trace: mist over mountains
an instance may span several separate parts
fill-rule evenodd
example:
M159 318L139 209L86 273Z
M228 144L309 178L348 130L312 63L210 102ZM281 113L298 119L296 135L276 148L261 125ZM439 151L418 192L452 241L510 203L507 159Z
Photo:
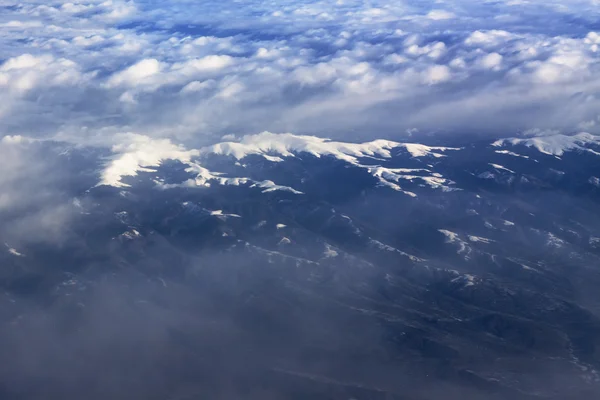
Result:
M23 203L22 209L3 210L2 249L2 352L14 361L0 370L7 398L198 398L396 398L400 399L473 398L558 399L573 395L591 399L598 390L598 301L600 230L595 211L598 199L599 138L590 134L560 135L478 142L465 147L432 146L383 140L361 143L340 142L315 137L264 133L196 149L164 144L147 147L148 140L135 136L134 144L106 151L58 142L34 142L12 139L9 146L64 168L61 190Z
M0 0L0 399L138 399L148 400L233 399L593 399L599 397L599 357L600 155L599 104L600 5L597 0L543 1L250 1Z

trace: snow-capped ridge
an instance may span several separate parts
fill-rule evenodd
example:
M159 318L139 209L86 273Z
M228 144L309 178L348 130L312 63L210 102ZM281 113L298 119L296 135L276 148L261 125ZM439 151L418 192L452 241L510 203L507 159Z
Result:
M244 136L238 141L230 141L219 143L199 149L201 154L215 154L231 156L238 160L242 159L250 155L259 155L271 160L274 156L289 157L294 157L299 153L307 153L319 158L325 156L332 156L338 159L354 164L358 164L358 158L371 158L376 157L391 158L393 149L403 148L414 157L423 157L429 155L436 157L444 157L443 151L458 150L450 147L434 147L413 143L401 143L389 140L379 139L362 143L341 142L315 136L299 135L288 133L277 134L266 131L258 134Z
M508 145L523 145L528 147L532 147L545 154L557 156L561 156L567 151L582 151L589 152L596 155L600 155L600 152L595 151L584 146L587 145L596 145L600 146L600 136L596 136L585 132L574 135L554 134L551 135L537 136L529 138L510 138L497 140L491 144L495 147L504 147Z
M188 150L183 146L174 144L168 139L153 139L144 135L134 134L125 134L118 137L119 143L111 147L113 155L105 167L101 172L101 179L97 186L104 185L118 187L128 187L129 185L122 182L122 178L126 176L135 176L140 172L154 172L156 167L160 166L164 160L177 160L185 164L190 163L193 157L199 155L198 150Z
M188 149L181 145L172 143L169 139L154 139L140 134L125 134L115 137L120 142L110 148L113 153L100 174L101 178L97 186L129 187L121 180L126 176L135 176L140 172L154 172L166 160L178 161L188 166L184 171L195 176L181 183L168 183L157 176L154 181L158 189L169 189L179 187L209 187L213 184L238 186L247 185L263 189L263 193L275 191L285 191L295 194L304 194L291 187L280 185L270 180L255 181L247 177L228 176L224 173L209 170L203 161L206 157L213 155L229 156L239 160L251 155L261 156L269 162L282 162L287 157L296 157L304 152L318 158L333 157L365 170L379 181L379 185L403 192L412 197L416 197L415 193L402 189L400 182L416 182L420 185L447 191L456 189L449 186L455 183L446 179L439 174L424 168L388 168L378 165L370 165L369 159L380 161L392 158L394 151L405 151L415 158L430 156L436 158L445 157L444 152L460 149L449 147L433 147L415 143L403 143L382 139L361 143L342 142L319 137L287 133L277 134L269 132L263 132L258 134L244 136L236 141L227 141L196 149Z
M358 165L359 167L367 169L372 176L378 179L381 186L386 186L398 191L401 191L412 197L416 197L416 194L403 190L399 184L402 181L418 181L423 186L428 186L436 189L440 189L447 191L458 190L455 188L450 187L454 182L444 178L439 173L434 173L427 169L392 168L388 168L377 165L372 166L368 165ZM426 175L417 175L422 173Z

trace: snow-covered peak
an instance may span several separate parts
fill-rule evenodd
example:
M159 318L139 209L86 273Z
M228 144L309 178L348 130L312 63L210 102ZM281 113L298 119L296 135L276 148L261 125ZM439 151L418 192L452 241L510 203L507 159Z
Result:
M269 132L263 132L258 134L244 136L237 141L227 141L198 149L188 149L167 139L155 139L137 134L125 134L117 137L117 144L111 148L113 154L101 172L101 181L97 184L118 187L128 187L122 180L125 176L134 176L141 172L153 172L166 160L178 161L188 166L186 171L195 177L181 183L163 182L158 176L155 181L158 188L167 189L178 187L208 187L214 183L221 185L249 185L264 189L263 192L286 191L296 194L303 194L300 191L265 180L258 182L246 177L232 177L222 173L209 170L206 165L206 157L210 155L225 155L240 160L250 155L259 155L272 162L283 162L285 157L294 157L301 153L307 153L319 158L330 156L366 170L379 180L381 185L389 187L415 197L414 193L401 189L399 181L418 181L421 185L444 190L453 190L446 185L454 183L427 169L398 169L386 168L379 165L364 165L359 162L367 163L369 158L379 162L391 158L393 150L404 150L413 157L445 157L444 152L459 149L448 147L434 147L413 143L401 143L382 139L361 143L342 142L314 136L296 135L289 133L277 134Z
M558 156L562 156L564 152L574 150L585 151L600 155L600 153L585 147L587 145L600 145L600 137L584 132L572 136L559 134L539 136L528 138L514 138L502 139L491 144L496 147L503 147L507 145L524 145L528 147L532 147L545 154Z
M97 186L104 185L118 187L129 187L121 180L127 176L134 176L141 172L156 172L155 168L160 166L166 160L175 160L187 165L186 171L196 177L180 183L166 183L159 179L154 180L156 187L162 189L168 189L176 187L208 187L213 183L236 186L250 184L264 189L263 192L282 190L298 194L303 194L291 188L278 185L271 181L256 182L246 177L229 177L222 173L211 171L201 165L201 150L195 149L187 149L183 146L174 144L169 139L154 139L142 135L132 134L119 136L120 143L110 148L114 154L109 160L100 174L101 179Z
M114 155L101 173L101 180L98 185L105 185L117 187L129 187L120 180L126 176L135 176L138 172L143 171L154 172L153 167L158 167L165 160L178 160L184 163L189 163L193 157L199 154L197 150L187 150L183 146L174 144L168 139L153 139L144 135L134 134L127 134L119 137L120 143L113 146L111 149Z
M436 157L443 157L443 152L449 150L456 150L455 148L443 147L431 147L420 144L402 143L382 139L361 143L340 142L314 136L296 135L289 133L277 134L268 132L252 135L246 135L236 142L232 141L224 142L206 147L200 150L202 154L217 154L231 156L239 160L250 155L259 155L271 160L274 155L286 157L293 157L298 153L309 153L316 157L331 156L356 165L359 158L370 157L390 158L392 155L391 150L402 147L414 157L421 157L429 155Z

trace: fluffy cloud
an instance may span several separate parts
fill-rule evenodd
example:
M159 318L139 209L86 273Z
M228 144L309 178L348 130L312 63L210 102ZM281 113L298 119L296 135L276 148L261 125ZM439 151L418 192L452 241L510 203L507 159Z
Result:
M33 0L23 3L6 1L0 19L3 31L0 48L6 56L0 67L0 83L4 96L0 111L4 121L0 135L58 136L83 139L88 136L128 131L142 132L152 137L204 142L231 132L242 134L266 130L289 131L335 137L380 135L394 138L407 130L487 133L490 126L509 135L532 128L571 130L595 120L600 101L595 95L598 84L600 35L591 28L600 11L587 0L563 4L533 1L523 5L506 1L484 6L474 3L444 2L444 7L375 1L366 6L359 1L252 3L191 2L182 0L168 2L83 0L69 3ZM559 120L546 117L562 106L572 111ZM531 24L535 16L544 18L540 25ZM575 27L568 19L578 18L583 22ZM537 109L529 115L518 110Z
M0 86L7 92L21 94L33 89L55 86L64 86L78 84L82 79L83 75L78 65L74 62L70 60L62 58L56 59L50 54L36 56L26 53L16 57L10 58L0 65Z
M452 19L456 17L454 13L445 10L435 9L427 13L427 17L433 20L445 20Z
M144 83L160 72L162 68L160 62L155 59L144 59L120 72L116 73L108 79L107 86L109 87L122 86L130 86L134 87Z
M443 82L447 81L451 79L451 71L447 66L443 65L436 65L428 68L424 72L423 77L423 81L428 84L434 84Z

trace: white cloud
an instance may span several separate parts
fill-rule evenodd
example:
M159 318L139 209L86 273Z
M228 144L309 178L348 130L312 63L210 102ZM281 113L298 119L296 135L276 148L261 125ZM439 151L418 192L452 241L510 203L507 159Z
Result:
M208 6L204 3L175 0L167 3L93 0L65 2L33 0L0 16L0 26L5 27L1 49L6 59L0 67L0 85L6 97L0 107L5 129L0 135L21 133L37 135L100 131L111 132L134 130L158 137L186 137L266 130L287 130L334 135L352 131L365 136L374 132L389 135L417 127L422 133L441 125L456 126L468 120L472 111L457 104L476 104L479 115L494 118L505 112L516 93L523 108L545 108L549 112L571 94L586 93L569 103L574 112L563 121L575 127L595 118L594 88L598 88L600 34L584 28L576 29L564 22L566 15L576 18L583 8L574 4L559 11L532 2L521 17L503 2L494 6L498 14L512 15L510 19L493 19L481 8L450 1L433 10L419 4L375 0L367 5L356 1L282 4L240 2ZM543 26L531 23L536 12L553 22ZM492 86L504 99L489 101L487 89ZM586 8L589 18L600 13ZM454 112L434 113L452 106ZM414 111L414 103L427 105ZM482 75L482 69L496 72ZM525 120L511 117L498 120Z
M104 8L107 11L100 17L107 21L119 21L126 18L134 16L138 11L137 7L133 1L119 1L107 0L100 4L100 7Z
M484 47L497 46L502 44L506 42L515 36L509 32L502 30L497 30L481 31L477 30L469 35L465 40L465 44L472 46L479 46Z
M299 82L304 85L317 85L327 83L333 81L337 77L338 71L332 66L325 63L322 63L311 66L302 66L297 68L293 73L293 77Z
M494 52L494 53L487 54L479 59L479 63L482 67L487 69L496 70L500 69L503 60L503 56L499 54Z
M49 55L38 57L36 57L30 54L24 54L17 57L11 58L4 62L0 68L0 70L4 71L19 70L33 68L40 66L44 66L53 61L53 57Z
M159 73L162 69L161 63L155 59L144 59L129 67L115 74L109 79L107 83L109 87L121 86L121 85L133 87L148 81L148 79Z
M435 9L427 13L427 18L437 21L442 20L446 20L455 18L456 16L455 14L447 10Z
M193 81L188 84L182 88L181 92L184 93L198 92L211 89L215 87L216 83L216 81L209 79L210 80L202 81Z
M408 58L399 54L395 53L385 56L384 61L385 64L396 65L403 64L407 62L408 62Z
M585 43L596 45L600 44L600 34L596 32L590 32L586 35L585 39Z
M406 48L405 53L412 56L421 56L425 55L433 59L437 59L446 53L446 47L445 43L441 42L436 42L424 46L420 46L416 44L412 44Z
M452 74L450 68L444 65L435 65L428 68L423 72L422 77L423 82L427 84L436 84L446 82L450 80Z
M84 74L78 64L70 60L62 58L56 58L48 54L36 56L31 54L24 54L16 57L10 58L0 65L0 90L4 93L3 103L0 107L0 116L8 114L15 101L33 91L42 91L57 87L70 87L78 85L94 77L94 73Z
M43 26L43 24L39 21L27 21L11 20L11 21L0 23L0 27L7 29L14 28L14 29L18 29L37 28Z
M235 63L235 59L233 57L226 55L210 55L202 58L193 59L182 63L174 64L171 69L188 76L193 76L199 73L218 71L223 69Z

